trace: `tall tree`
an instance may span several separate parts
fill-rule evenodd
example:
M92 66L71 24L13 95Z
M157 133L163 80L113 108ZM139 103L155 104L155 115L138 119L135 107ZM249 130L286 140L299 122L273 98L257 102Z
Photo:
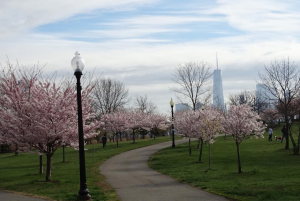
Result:
M285 149L289 149L289 135L292 140L295 149L296 144L293 138L291 130L291 126L289 122L290 118L289 115L290 107L292 107L292 100L300 94L300 76L298 67L293 61L291 63L289 59L285 59L280 61L275 60L271 62L270 66L265 66L265 70L264 74L259 72L260 81L265 87L278 101L281 106L284 117L288 135L286 137L286 142Z
M155 104L149 100L147 95L141 96L140 95L135 97L135 102L136 108L140 111L148 114L152 114L156 112L157 108Z
M211 89L211 85L210 78L213 75L210 71L210 66L206 63L202 62L200 63L196 63L190 62L179 66L175 71L173 75L173 82L177 84L177 86L172 88L172 90L178 94L178 98L181 99L180 96L184 96L183 97L188 99L192 104L192 108L195 112L196 108L196 103L201 102L200 98L206 98L207 96L206 95L209 91Z
M94 106L97 116L101 116L115 111L124 107L128 102L127 98L128 96L128 89L126 89L123 83L119 81L111 79L112 78L97 78L95 82L95 86L93 91L92 93L94 102Z

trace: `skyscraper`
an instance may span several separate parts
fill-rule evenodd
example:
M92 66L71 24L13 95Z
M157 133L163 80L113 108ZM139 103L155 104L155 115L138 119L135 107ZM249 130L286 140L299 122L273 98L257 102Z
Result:
M217 68L215 71L214 69L213 78L213 105L214 107L218 107L220 109L224 109L224 104L223 87L222 80L221 71L222 70L218 69L218 59L217 60Z
M260 105L258 106L262 107L261 111L266 108L274 108L274 104L276 103L277 99L267 88L264 84L256 84L256 105ZM260 106L263 105L264 105L264 107ZM286 94L288 94L287 92Z

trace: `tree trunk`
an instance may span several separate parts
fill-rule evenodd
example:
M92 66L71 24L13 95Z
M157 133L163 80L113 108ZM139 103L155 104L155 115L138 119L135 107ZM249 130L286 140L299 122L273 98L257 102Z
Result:
M46 157L47 155L47 165L46 176L46 180L47 182L51 181L51 163L52 155L48 155L47 153Z
M191 139L189 137L189 155L193 154L192 153L191 146Z
M65 163L65 145L63 145L63 163Z
M135 131L133 131L133 144L135 144Z
M242 173L241 164L240 157L239 148L239 144L236 140L237 151L238 161L238 173Z
M203 142L203 140L204 139L200 138L201 142L200 153L199 158L199 162L201 162L202 158Z
M201 139L200 141L200 139L198 140L197 149L199 149Z
M18 150L18 144L16 144L15 152L15 156L18 156L18 152L19 148Z
M291 132L289 133L291 140L291 141L293 145L293 151L294 155L298 155L299 153L299 140L300 140L298 136L298 144L296 143L293 137Z
M42 174L43 172L43 155L41 155L43 154L39 155L39 160L40 164L39 173Z
M289 132L290 128L289 130L289 123L288 116L289 115L285 114L285 118L286 130L285 139L286 137L286 142L285 149L287 149L288 151L289 147L289 134L288 136Z
M211 145L209 143L209 170L211 167L211 150L210 149Z
M117 147L119 147L118 136L118 134L116 134L117 143Z

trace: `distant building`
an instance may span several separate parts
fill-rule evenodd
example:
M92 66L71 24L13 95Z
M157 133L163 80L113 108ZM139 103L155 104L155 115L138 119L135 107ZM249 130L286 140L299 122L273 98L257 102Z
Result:
M219 69L215 69L213 75L213 106L216 107L221 108L219 109L224 109L224 103L223 88L222 79L221 70Z
M189 105L186 103L178 103L176 104L175 105L175 111L186 111L190 109Z
M266 108L274 108L274 103L276 103L277 99L267 88L266 85L262 84L256 84L256 104L265 104L266 106Z

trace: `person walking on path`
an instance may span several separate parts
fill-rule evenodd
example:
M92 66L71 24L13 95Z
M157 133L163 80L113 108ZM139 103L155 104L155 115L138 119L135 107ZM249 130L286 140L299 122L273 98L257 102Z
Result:
M105 134L102 138L103 148L106 149L106 145L107 139Z
M281 143L282 143L287 134L286 131L287 133L286 126L285 124L281 130L282 132L282 136Z
M268 141L272 141L272 136L273 132L272 128L269 128L268 135L269 133L269 137Z

